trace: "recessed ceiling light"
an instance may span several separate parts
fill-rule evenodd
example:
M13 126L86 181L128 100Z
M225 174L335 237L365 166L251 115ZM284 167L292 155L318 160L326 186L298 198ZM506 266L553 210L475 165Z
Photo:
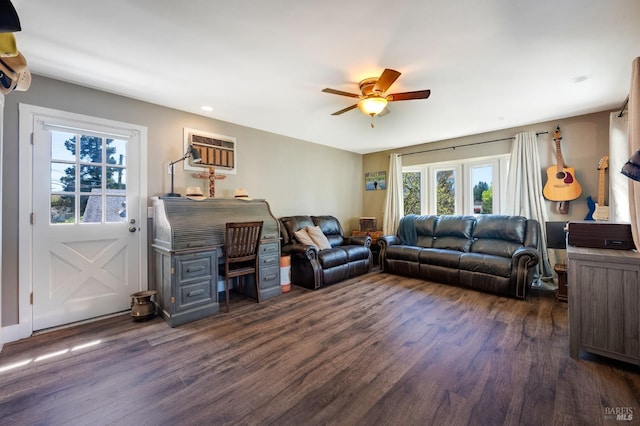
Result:
M209 106L205 106L207 105L203 106L202 105L201 109L208 112L213 111L213 107Z

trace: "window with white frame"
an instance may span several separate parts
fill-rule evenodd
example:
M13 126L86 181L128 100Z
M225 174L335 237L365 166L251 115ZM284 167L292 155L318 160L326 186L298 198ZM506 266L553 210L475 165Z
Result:
M463 215L498 214L503 212L509 159L509 154L497 156L460 160L455 162L437 163L403 167L403 181L405 214L454 214Z

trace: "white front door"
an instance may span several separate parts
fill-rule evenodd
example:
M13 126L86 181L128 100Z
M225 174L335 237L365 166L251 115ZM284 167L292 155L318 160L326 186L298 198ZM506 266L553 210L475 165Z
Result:
M32 227L32 246L33 330L39 330L114 313L130 309L131 294L147 287L144 270L146 263L142 259L144 241L142 227L146 226L146 216L140 217L145 208L141 206L140 132L128 130L125 124L114 127L104 124L104 120L90 119L80 121L66 118L36 115L33 122Z

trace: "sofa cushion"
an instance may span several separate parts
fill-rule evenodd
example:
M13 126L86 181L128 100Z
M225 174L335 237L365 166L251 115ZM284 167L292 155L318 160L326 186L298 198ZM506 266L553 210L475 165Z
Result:
M511 259L503 257L490 255L479 253L461 253L459 264L459 269L469 271L504 277L509 277L511 274Z
M520 216L482 215L478 217L476 225L473 232L474 240L471 250L472 252L483 253L510 258L517 249L521 247L525 240L527 228L527 219Z
M318 226L308 226L305 228L308 234L308 235L315 244L319 249L319 250L323 250L332 248L331 244Z
M465 252L470 251L472 240L472 233L476 219L472 216L443 215L438 218L434 232L434 239L432 247L436 248L454 250Z
M397 245L391 245L386 250L386 258L393 260L398 260L414 262L418 263L419 259L419 255L423 248L413 246Z
M307 228L303 228L294 232L295 240L297 240L300 244L309 245L313 246L318 247L317 245L312 239L308 233Z
M450 268L458 269L459 265L459 260L462 253L458 251L435 249L425 249L420 252L419 257L419 261L421 264L425 264Z
M368 260L370 255L370 250L368 247L355 245L344 245L338 247L347 253L348 262L351 262L361 260Z
M525 217L517 216L480 215L479 215L477 219L475 227L473 231L473 237L477 239L491 239L515 242L520 244L524 243L527 227L527 220Z
M345 265L348 261L347 252L339 248L332 248L324 250L318 252L318 259L322 268L322 269L326 269L342 265Z
M312 216L311 218L316 226L319 226L322 232L326 237L332 247L335 247L343 244L344 234L343 230L340 223L336 217L326 215L324 216Z
M425 215L421 216L417 216L415 219L415 224L417 236L417 244L419 247L423 247L427 248L432 247L434 239L434 234L437 216L431 215Z
M285 245L291 243L295 236L294 234L297 230L305 228L308 226L315 226L310 216L288 216L286 217L282 217L279 219L282 225L281 230L281 235L283 239L282 244Z
M522 246L521 244L502 240L481 239L473 241L473 243L470 251L476 253L481 253L508 258L511 258L516 250Z

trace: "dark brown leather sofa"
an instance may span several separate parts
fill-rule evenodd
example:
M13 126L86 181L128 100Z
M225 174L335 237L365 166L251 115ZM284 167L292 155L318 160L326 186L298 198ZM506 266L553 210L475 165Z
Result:
M291 255L291 283L305 288L315 289L342 281L352 277L370 272L372 264L371 243L371 238L367 236L351 237L345 237L343 229L339 221L334 216L288 216L279 218L281 223L282 249L282 255ZM300 244L293 233L308 226L319 226L332 247L320 251L316 246Z
M464 287L517 298L525 298L532 284L539 259L538 244L540 229L538 221L519 216L490 215L468 216L425 216L407 215L401 221L396 236L385 236L379 239L381 265L384 272Z

